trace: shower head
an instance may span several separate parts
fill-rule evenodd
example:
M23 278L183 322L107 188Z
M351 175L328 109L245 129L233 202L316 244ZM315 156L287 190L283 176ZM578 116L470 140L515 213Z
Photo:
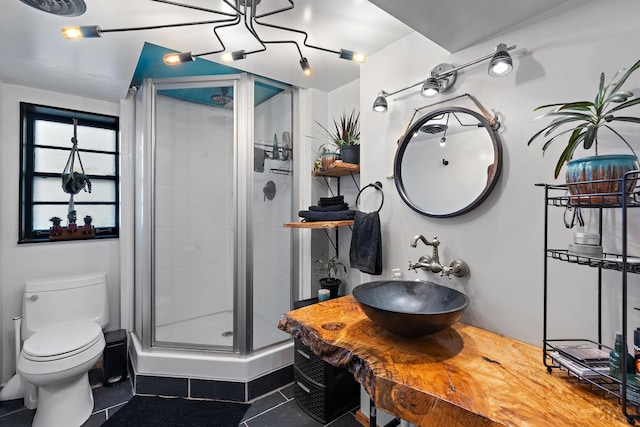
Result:
M221 93L215 94L210 97L211 101L218 105L223 106L227 108L232 108L233 104L233 97L228 95L228 88L221 88Z
M446 130L448 126L444 124L428 124L421 127L419 131L430 134L434 134L446 131Z

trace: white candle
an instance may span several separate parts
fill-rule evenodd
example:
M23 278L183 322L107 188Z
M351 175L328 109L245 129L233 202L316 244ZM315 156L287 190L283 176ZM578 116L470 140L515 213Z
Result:
M325 301L330 299L330 291L327 289L320 289L318 292L318 300L321 301Z

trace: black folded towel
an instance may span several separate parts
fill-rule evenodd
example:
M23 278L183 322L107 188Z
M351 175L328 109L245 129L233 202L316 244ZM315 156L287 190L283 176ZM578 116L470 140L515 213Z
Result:
M334 211L348 210L349 206L348 207L348 203L341 203L343 204L339 204L327 206L309 206L308 210L313 211L323 212Z
M307 221L329 221L352 220L354 217L356 212L353 210L344 210L332 212L327 212L311 211L301 210L298 215L303 218Z
M319 201L320 200L322 202L343 202L344 200L344 196L342 195L337 195L339 196L325 197L320 197Z
M321 197L318 202L317 204L322 207L336 205L345 203L344 202L344 196L340 195L341 196L327 197Z
M382 275L382 245L380 220L378 212L364 213L359 211L355 213L350 250L350 264L352 268L356 268L365 273L376 275Z

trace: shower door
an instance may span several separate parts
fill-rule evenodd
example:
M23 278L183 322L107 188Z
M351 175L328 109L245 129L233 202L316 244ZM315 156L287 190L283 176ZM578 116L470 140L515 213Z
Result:
M160 348L223 351L244 355L290 340L290 336L277 329L278 318L292 306L292 234L282 224L291 220L293 212L293 90L287 86L241 74L233 75L147 80L136 94L137 150L135 330L145 349Z
M233 97L238 91L235 79L203 82L161 83L155 84L155 171L153 269L153 345L163 347L234 349L235 235L236 226L235 179L235 105Z

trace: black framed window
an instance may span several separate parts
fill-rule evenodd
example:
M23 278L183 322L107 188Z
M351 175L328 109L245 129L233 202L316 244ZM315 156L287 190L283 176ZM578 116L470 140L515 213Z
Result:
M119 121L117 117L25 103L20 103L21 121L20 229L19 243L49 241L51 218L58 217L63 220L61 225L66 226L70 195L62 190L62 175L73 146L71 139L74 134L73 118L77 119L77 147L84 171L91 182L91 192L81 191L74 196L74 208L77 213L78 226L82 226L84 216L91 216L96 238L113 238L119 236Z

